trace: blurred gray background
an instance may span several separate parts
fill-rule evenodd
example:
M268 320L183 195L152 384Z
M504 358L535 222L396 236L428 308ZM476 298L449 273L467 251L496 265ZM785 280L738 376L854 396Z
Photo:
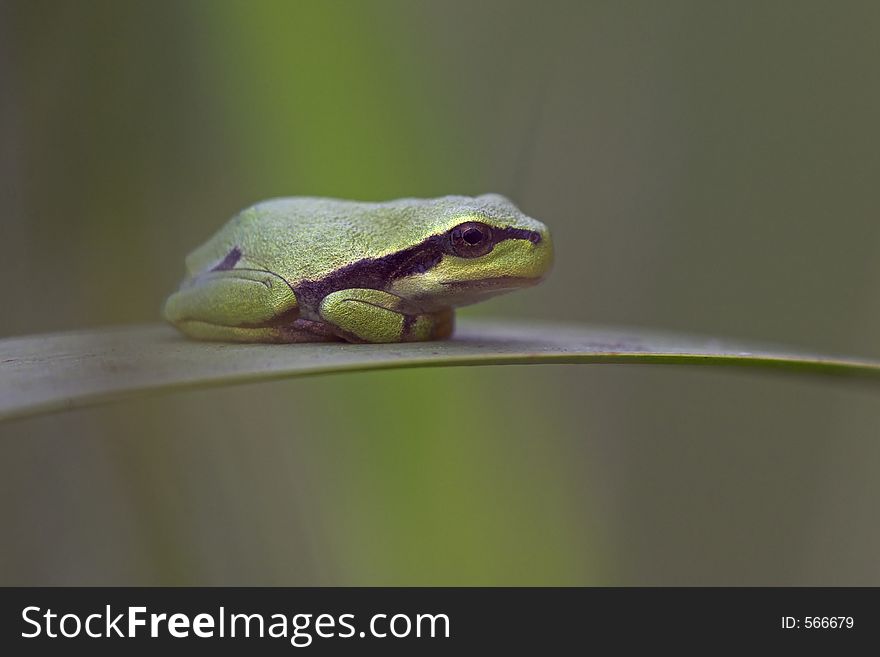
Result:
M240 208L267 196L303 194L366 199L499 191L551 226L557 245L557 267L545 285L465 310L466 314L664 328L880 357L880 223L877 216L880 166L880 5L872 2L243 2L43 2L0 2L0 196L4 245L0 266L0 337L157 319L161 303L183 274L183 257ZM661 366L519 366L354 374L179 393L0 425L0 584L342 584L879 585L879 390L840 381L754 372Z

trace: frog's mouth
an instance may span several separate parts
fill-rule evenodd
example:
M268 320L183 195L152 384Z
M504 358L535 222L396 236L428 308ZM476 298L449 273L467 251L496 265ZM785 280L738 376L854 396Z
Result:
M441 284L453 290L469 290L478 291L482 290L496 292L519 289L536 285L542 281L544 277L530 277L500 276L491 278L468 280L443 281Z

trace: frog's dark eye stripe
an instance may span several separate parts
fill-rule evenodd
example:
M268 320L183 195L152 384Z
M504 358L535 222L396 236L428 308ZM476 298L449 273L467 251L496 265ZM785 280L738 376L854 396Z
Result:
M385 289L393 280L428 272L442 261L444 253L472 259L491 252L497 243L510 239L527 240L536 245L542 240L539 232L511 227L491 227L481 222L469 221L458 225L446 232L433 235L407 249L376 258L366 258L344 266L322 279L302 281L295 286L295 292L302 305L314 307L329 293L343 289L352 288ZM232 251L220 265L233 261ZM241 255L240 250L234 261Z
M221 261L209 271L227 271L233 269L240 259L242 254L241 249L237 246L229 251L222 261Z
M534 244L538 244L541 240L541 235L539 232L516 228L508 227L501 229L496 229L496 243L507 239L522 239L530 241Z
M435 248L430 248L419 251L417 251L407 260L403 261L401 265L391 274L392 278L398 278L427 272L439 263L442 258L443 254L442 250Z

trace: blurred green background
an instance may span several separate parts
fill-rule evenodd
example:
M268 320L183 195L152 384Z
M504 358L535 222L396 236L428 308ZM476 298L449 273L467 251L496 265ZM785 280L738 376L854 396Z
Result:
M241 207L271 195L326 195L364 200L499 191L551 226L558 247L556 271L545 285L465 310L471 314L648 326L787 343L834 352L880 357L880 123L880 4L869 2L244 2L89 2L0 2L0 208L3 230L0 336L157 320L161 303L183 276L183 256ZM187 392L0 425L0 584L433 584L880 584L879 391L834 380L697 368L610 366L519 366L354 374Z

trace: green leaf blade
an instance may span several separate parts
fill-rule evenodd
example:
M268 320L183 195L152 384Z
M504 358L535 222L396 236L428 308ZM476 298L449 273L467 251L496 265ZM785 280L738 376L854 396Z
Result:
M451 341L378 345L356 345L343 343L276 345L206 343L187 340L170 327L159 325L118 327L0 339L0 420L89 406L150 393L321 374L414 367L516 364L567 364L628 363L758 367L868 379L880 382L880 361L861 358L836 357L803 353L785 347L739 344L703 337L629 329L541 323L463 320Z

